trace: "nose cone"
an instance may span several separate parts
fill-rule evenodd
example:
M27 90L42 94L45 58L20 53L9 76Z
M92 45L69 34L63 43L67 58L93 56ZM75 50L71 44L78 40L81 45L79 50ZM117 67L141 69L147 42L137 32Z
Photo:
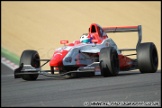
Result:
M55 52L53 57L50 62L50 66L63 66L63 59L66 55L68 52L67 50L63 50L60 52Z
M56 53L53 57L50 62L50 66L62 66L63 65L62 60L63 58L61 53Z

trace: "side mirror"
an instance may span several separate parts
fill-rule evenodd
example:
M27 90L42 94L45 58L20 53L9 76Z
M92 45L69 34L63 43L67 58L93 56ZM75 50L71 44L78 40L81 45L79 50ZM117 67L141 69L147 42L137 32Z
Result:
M67 40L60 40L60 44L64 44L65 45L69 43L69 41Z

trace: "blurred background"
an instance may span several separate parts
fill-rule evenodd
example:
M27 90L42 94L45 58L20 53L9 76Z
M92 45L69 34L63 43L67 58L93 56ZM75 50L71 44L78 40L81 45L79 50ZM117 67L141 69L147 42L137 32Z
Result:
M142 42L154 42L156 46L158 51L159 61L159 69L161 69L161 16L161 5L160 1L130 1L128 2L124 1L118 2L120 1L100 1L102 2L96 1L91 2L89 1L66 1L68 2L60 1L47 1L49 2L41 1L37 2L33 1L2 1L1 4L1 40L1 46L21 57L22 50L31 49L37 50L42 58L51 58L55 49L62 46L60 44L60 40L66 39L72 42L79 39L82 34L88 32L88 29L91 23L96 23L103 27L110 26L117 26L138 25L142 25ZM119 48L135 48L137 41L137 33L117 33L113 34L107 34L115 41Z

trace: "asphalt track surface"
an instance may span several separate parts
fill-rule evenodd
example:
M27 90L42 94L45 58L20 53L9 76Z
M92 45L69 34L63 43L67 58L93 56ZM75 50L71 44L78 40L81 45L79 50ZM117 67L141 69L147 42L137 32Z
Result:
M101 76L87 77L72 79L66 79L41 76L40 75L36 81L25 81L21 79L14 79L13 75L13 71L1 63L1 107L28 106L37 106L41 107L50 106L54 107L59 106L82 106L92 106L94 101L100 103L105 103L113 105L117 105L121 102L125 102L125 104L130 105L128 102L132 103L135 102L143 102L143 105L149 105L149 104L161 106L161 70L158 70L156 73L142 74L138 71L123 72L119 73L119 75L115 77L107 77L105 78ZM114 103L118 101L119 103Z

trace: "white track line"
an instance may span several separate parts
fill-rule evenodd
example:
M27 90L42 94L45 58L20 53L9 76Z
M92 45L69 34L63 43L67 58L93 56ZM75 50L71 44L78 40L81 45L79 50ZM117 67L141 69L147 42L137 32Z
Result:
M19 66L9 60L4 57L1 57L1 63L3 64L12 70L14 70L19 67Z

